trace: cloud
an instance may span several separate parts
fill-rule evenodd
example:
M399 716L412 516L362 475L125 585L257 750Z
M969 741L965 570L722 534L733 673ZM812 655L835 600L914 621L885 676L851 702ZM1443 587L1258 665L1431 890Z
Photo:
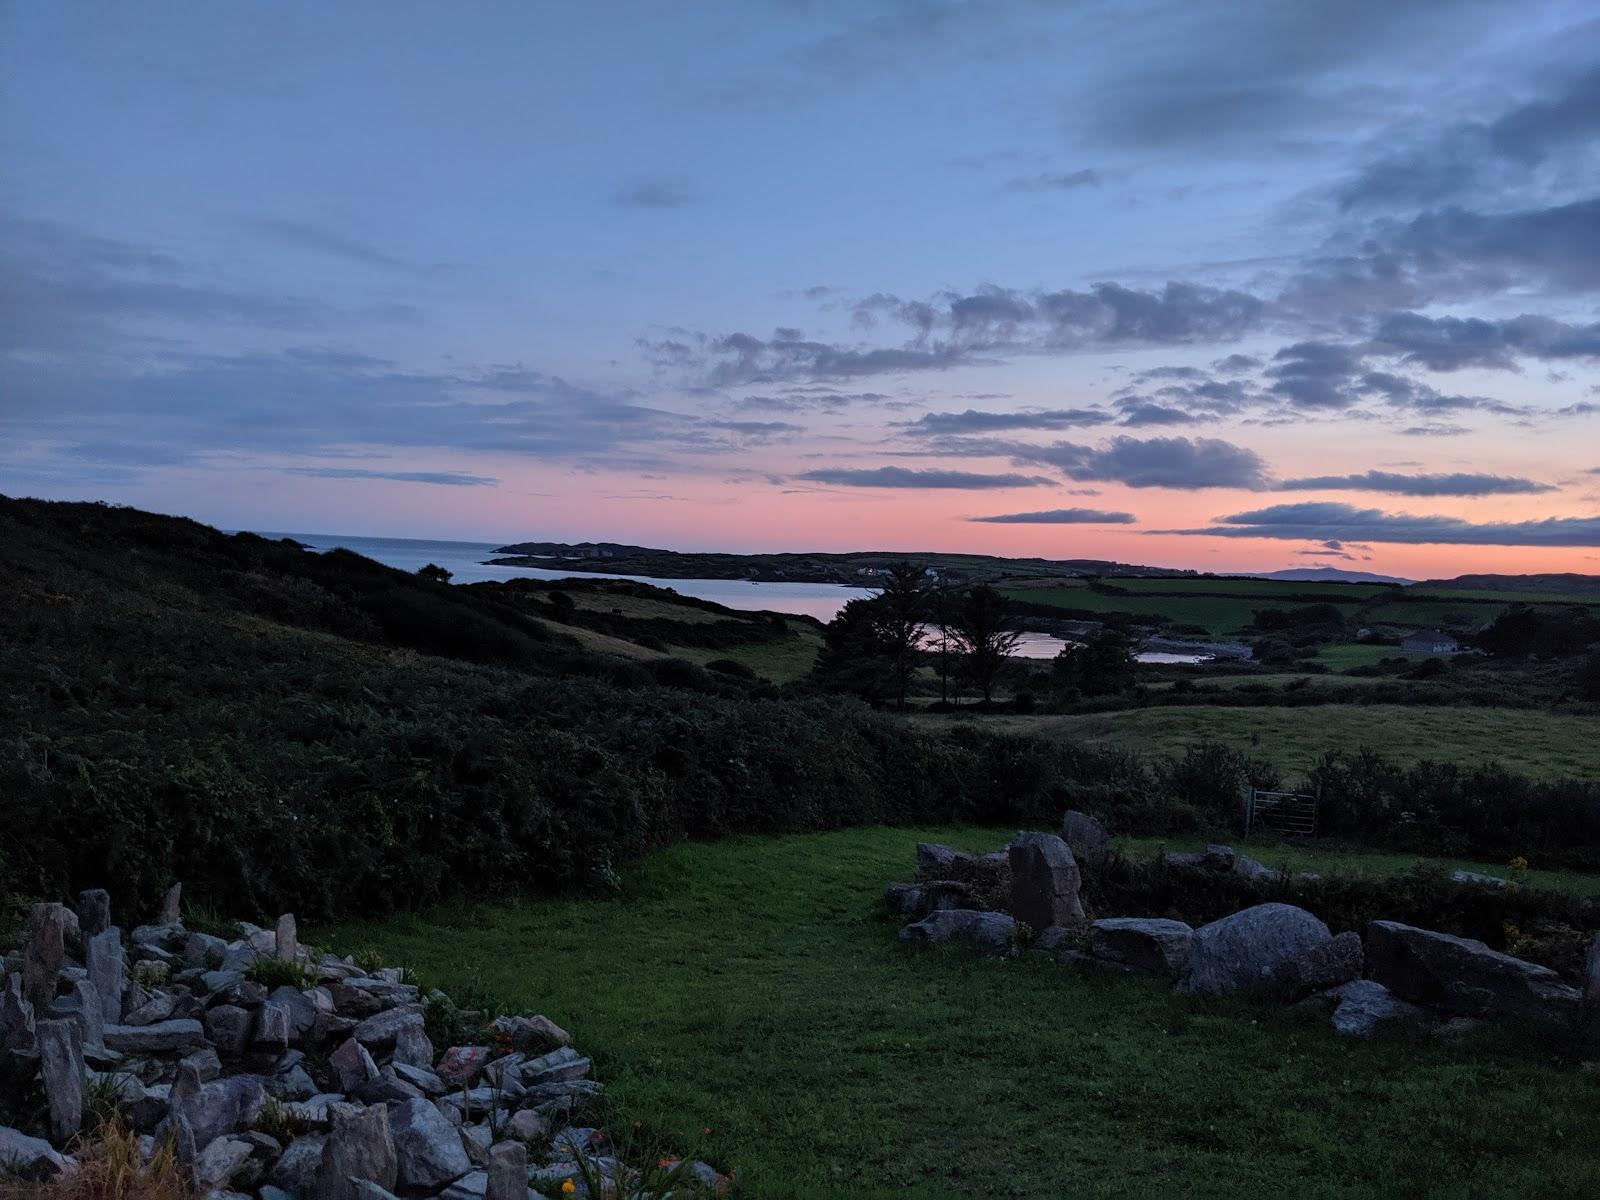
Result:
M1314 502L1280 505L1218 518L1209 527L1155 531L1175 535L1320 541L1330 538L1389 544L1425 544L1550 547L1600 547L1600 516L1551 518L1530 521L1476 523L1452 516L1397 514L1332 502Z
M830 468L807 471L795 477L803 481L852 487L981 490L1050 485L1055 481L1043 477L1014 474L985 474L935 469L918 470L887 466L870 469Z
M940 435L979 433L1013 430L1058 430L1066 428L1107 424L1111 418L1105 411L1097 409L1077 409L1011 412L994 412L969 409L958 413L928 413L906 427L919 434Z
M1276 490L1360 490L1412 496L1479 496L1546 493L1557 490L1553 486L1522 478L1470 473L1454 473L1407 475L1375 470L1358 474L1309 477L1281 481Z
M285 474L306 477L342 480L381 480L449 486L497 486L498 480L488 477L457 472L399 471L382 471L352 468L318 467L293 467L284 469Z
M1003 190L1014 192L1031 192L1070 191L1101 186L1104 181L1100 171L1087 168L1065 173L1045 172L1030 176L1011 178L1004 183Z
M412 264L360 240L309 223L279 218L254 218L246 223L256 231L280 242L359 264L393 270L411 270Z
M684 191L672 185L660 182L641 182L623 188L614 193L611 198L613 203L622 207L651 210L662 210L682 207L691 203L692 197Z
M1117 482L1133 488L1156 487L1189 490L1216 488L1262 489L1270 485L1266 465L1255 452L1219 439L1174 437L1142 440L1120 435L1099 448L1066 442L1040 447L1011 447L1014 462L1055 466L1069 479L1084 482Z
M1136 519L1131 513L1080 508L1060 509L974 517L967 518L971 522L1006 524L1050 524L1055 525L1078 524L1134 524Z
M1376 350L1397 356L1401 361L1444 373L1471 367L1516 371L1518 358L1556 359L1600 357L1600 323L1577 325L1527 313L1507 320L1449 316L1433 317L1414 312L1390 313L1380 320L1371 341Z

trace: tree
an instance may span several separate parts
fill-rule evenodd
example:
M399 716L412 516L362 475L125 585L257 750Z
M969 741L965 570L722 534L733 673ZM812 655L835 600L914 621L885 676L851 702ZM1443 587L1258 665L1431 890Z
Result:
M899 707L904 707L906 692L916 666L927 619L928 599L921 569L908 563L892 567L881 592L874 596L854 599L846 603L824 630L824 645L814 671L827 685L872 699L894 698Z
M1125 633L1108 627L1083 643L1067 645L1058 655L1053 664L1056 679L1063 690L1076 695L1090 696L1114 694L1130 689L1136 676L1132 643Z
M985 704L991 703L995 684L1021 638L1021 633L1007 628L1011 606L1004 596L990 586L980 585L968 589L959 598L949 619L949 632L961 657L962 671L978 690Z
M915 564L902 562L892 565L880 594L872 600L881 606L880 625L889 652L888 663L897 706L903 709L908 685L916 666L928 615L928 595L923 568Z
M433 563L429 563L417 569L416 574L420 579L430 582L444 584L449 583L452 577L452 573L446 569Z

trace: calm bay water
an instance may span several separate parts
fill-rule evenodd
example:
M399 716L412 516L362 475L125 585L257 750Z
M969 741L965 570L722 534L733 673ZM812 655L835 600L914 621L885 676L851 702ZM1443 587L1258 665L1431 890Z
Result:
M827 623L849 599L873 595L872 590L831 584L692 579L665 579L562 569L554 564L547 569L488 565L486 560L498 555L498 543L486 543L302 533L262 533L269 537L289 537L319 552L343 548L393 567L412 572L431 563L451 571L454 583L466 583L515 579L605 578L631 580L671 589L682 595L712 601L734 609L771 611L810 616ZM1029 659L1054 658L1068 641L1048 633L1024 632L1016 654ZM1207 661L1209 656L1146 651L1135 656L1143 663L1195 663Z

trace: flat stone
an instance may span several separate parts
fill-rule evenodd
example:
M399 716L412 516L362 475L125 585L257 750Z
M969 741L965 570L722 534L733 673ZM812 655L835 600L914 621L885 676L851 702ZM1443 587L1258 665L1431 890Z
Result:
M1404 999L1470 1017L1516 1017L1558 1024L1577 1024L1582 1008L1582 992L1564 982L1556 971L1491 949L1483 942L1388 921L1373 921L1368 927L1366 943L1370 976Z
M390 1130L396 1156L399 1186L408 1190L435 1192L471 1171L472 1167L455 1128L426 1099L408 1100L392 1108L389 1114Z
M1506 888L1509 881L1503 878L1466 870L1454 870L1450 877L1453 882L1496 890Z
M424 1094L430 1096L443 1095L448 1089L442 1079L434 1072L425 1068L416 1067L396 1060L390 1065L395 1076L410 1084Z
M482 1169L471 1172L457 1180L439 1194L439 1200L484 1200L487 1194L488 1180L487 1172Z
M1187 970L1179 989L1192 993L1219 995L1270 990L1273 972L1282 964L1330 942L1332 936L1324 923L1306 910L1282 903L1267 903L1248 908L1197 929L1192 937Z
M1070 848L1075 859L1080 863L1093 867L1103 866L1110 852L1110 840L1104 826L1092 816L1075 810L1068 810L1063 817L1061 836Z
M165 991L157 991L146 1000L127 1012L121 1023L130 1026L146 1026L167 1020L174 1015L177 998L176 993Z
M1015 937L1015 921L1007 914L974 910L945 910L932 913L921 921L906 926L899 934L902 940L936 944L957 941L970 943L994 951L1007 951L1012 947Z
M137 1027L124 1025L107 1025L103 1032L105 1043L109 1049L125 1053L141 1054L184 1053L200 1047L205 1041L204 1030L199 1020L177 1018Z
M422 1030L423 1018L421 1011L413 1008L395 1008L382 1011L360 1022L352 1035L361 1043L371 1049L382 1051L392 1049L401 1033L407 1029Z
M1056 835L1041 833L1023 833L1013 842L1008 851L1010 868L1010 911L1015 920L1026 923L1037 933L1051 927L1082 920L1085 914L1080 897L1081 875L1068 844Z
M1183 973L1187 965L1194 931L1187 923L1171 919L1126 917L1122 918L1105 918L1094 922L1090 928L1090 951L1095 957L1142 971L1176 977Z
M381 1105L335 1112L318 1168L313 1193L315 1200L355 1200L355 1192L350 1181L358 1179L368 1180L389 1191L396 1187L398 1164L387 1112Z
M41 1076L48 1105L51 1135L58 1143L64 1143L81 1129L87 1077L80 1025L69 1019L39 1021L36 1030Z
M947 878L952 867L960 863L972 862L974 856L941 844L929 843L919 843L916 847L916 864L918 876L929 878Z
M228 1137L218 1137L205 1146L195 1157L192 1168L197 1186L202 1190L225 1187L252 1157L252 1145L241 1140Z
M36 1181L46 1180L69 1168L69 1160L43 1139L30 1136L10 1127L0 1126L0 1163L9 1164L26 1178Z
M361 1085L356 1091L355 1096L361 1101L368 1104L385 1103L398 1103L420 1098L424 1095L420 1089L384 1070L375 1078Z
M1200 852L1175 853L1167 854L1163 860L1168 864L1174 866L1223 872L1231 871L1234 865L1236 853L1232 847L1214 844L1207 846L1205 850Z
M1356 1038L1371 1037L1386 1027L1422 1020L1425 1016L1424 1010L1396 996L1381 984L1372 980L1356 979L1342 985L1330 994L1337 997L1337 1005L1332 1016L1333 1029L1341 1036Z

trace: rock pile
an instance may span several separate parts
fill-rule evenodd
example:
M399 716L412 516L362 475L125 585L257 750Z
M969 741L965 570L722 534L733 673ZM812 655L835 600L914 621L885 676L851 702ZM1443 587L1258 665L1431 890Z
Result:
M1600 1045L1600 935L1591 943L1584 988L1573 987L1548 968L1499 952L1478 941L1383 920L1335 935L1316 915L1288 903L1260 903L1195 929L1179 920L1138 916L1090 919L1082 907L1080 863L1103 862L1108 845L1104 829L1084 813L1068 812L1062 826L1067 840L1046 833L1025 833L995 855L978 856L928 843L917 846L918 881L888 885L884 896L891 911L907 921L900 938L925 943L964 942L991 953L1043 952L1062 962L1165 976L1184 994L1247 995L1278 1002L1319 1004L1331 1010L1334 1030L1344 1036L1367 1037L1396 1024L1411 1023L1452 1034L1486 1018L1516 1018L1580 1032L1588 1041ZM1210 846L1198 853L1165 856L1168 866L1199 872L1230 872L1258 878L1276 876L1274 871L1226 846ZM973 874L986 866L991 872L1009 868L1009 888L972 886ZM976 899L984 893L1008 896L1008 911L989 911Z
M544 1016L462 1014L437 992L426 995L397 968L370 969L301 944L291 915L266 928L240 923L236 937L225 938L184 927L175 888L156 922L123 932L111 923L109 897L100 890L83 892L76 911L54 902L34 906L23 945L7 956L0 998L0 1087L42 1091L44 1119L39 1129L0 1128L0 1159L13 1172L39 1180L74 1171L92 1120L114 1105L148 1162L167 1143L201 1194L221 1200L384 1200L395 1195L446 1200L538 1200L543 1195L584 1195L584 1177L608 1179L621 1193L635 1187L639 1172L618 1159L603 1132L580 1123L586 1102L602 1091L568 1034ZM698 1161L677 1172L676 1195L720 1194L728 1180ZM467 1044L436 1046L428 1033L430 1005L449 1016L434 1026L476 1032Z

